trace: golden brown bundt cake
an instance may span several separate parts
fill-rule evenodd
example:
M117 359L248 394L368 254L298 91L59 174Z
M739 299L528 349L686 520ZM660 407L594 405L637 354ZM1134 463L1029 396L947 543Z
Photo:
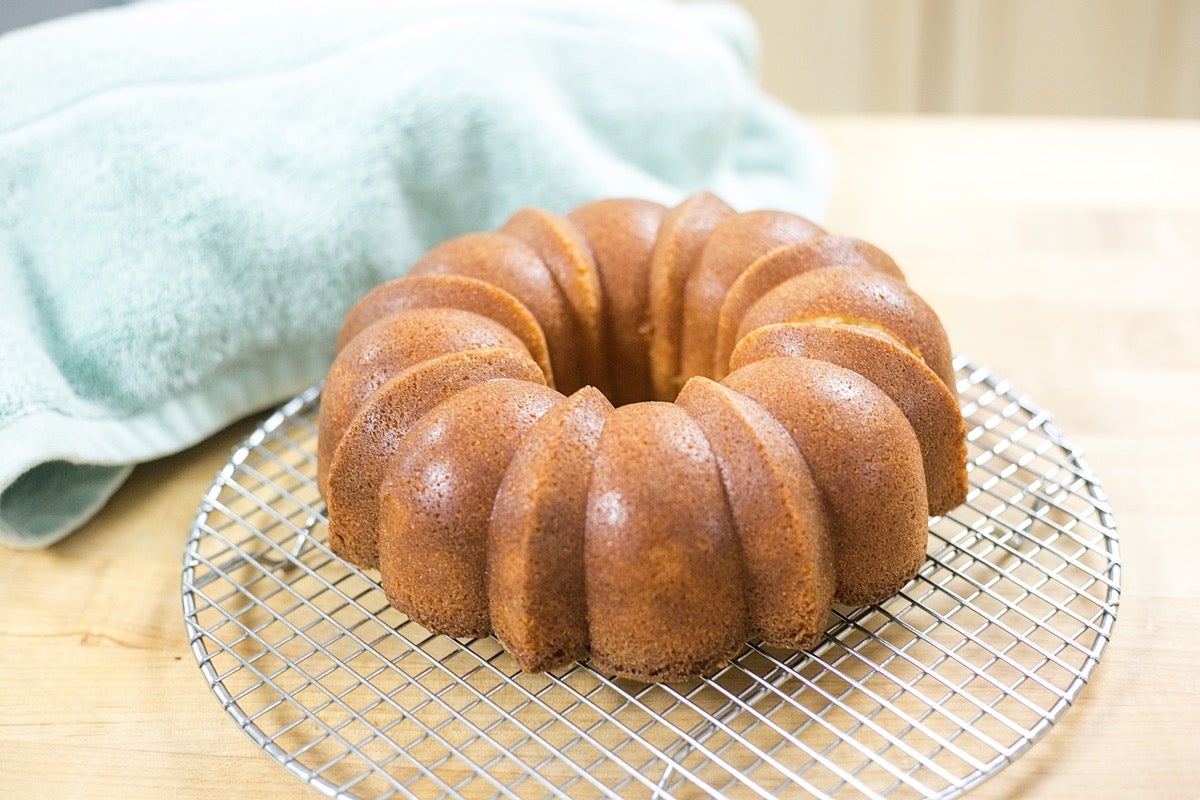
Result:
M409 274L414 276L448 274L477 278L493 284L511 294L530 311L542 328L549 350L556 386L573 391L583 385L580 351L573 334L574 324L567 300L546 264L533 249L516 237L499 233L470 233L447 241L432 250L413 266Z
M325 495L328 508L331 547L345 559L359 566L377 568L378 495L387 466L409 429L429 410L452 395L483 381L502 378L542 383L544 376L527 354L505 349L482 349L451 353L419 363L398 374L376 392L354 418L332 460Z
M391 377L416 364L448 353L485 348L506 348L528 353L522 341L501 324L472 312L449 308L424 308L404 311L376 322L368 335L358 336L336 357L326 378L319 422L322 433L318 446L318 486L324 488L335 448L364 402Z
M686 282L683 309L679 386L693 375L712 375L717 338L717 328L722 305L730 289L740 274L759 257L781 246L805 240L824 233L820 227L802 217L778 211L754 211L728 217L715 227L702 249L699 261Z
M528 208L517 211L499 231L523 241L542 259L562 292L572 312L571 319L583 382L595 383L603 366L601 348L603 310L600 278L590 245L576 225L566 218L537 209Z
M464 235L435 248L405 277L371 291L348 315L322 399L318 468L334 552L362 567L377 567L390 603L433 632L462 636L496 635L523 669L544 670L588 656L599 670L644 681L684 679L710 671L736 654L748 636L780 647L811 648L821 641L831 603L879 602L911 580L925 557L928 513L945 513L966 498L965 445L946 336L934 312L910 289L892 259L864 241L828 235L810 221L782 212L737 213L704 191L669 209L642 200L592 202L564 216L523 208L497 233Z
M746 617L739 551L716 460L698 424L678 405L655 401L621 406L611 414L601 433L588 491L584 562L592 662L602 670L647 680L678 680L708 671L733 657L746 639Z
M735 212L723 200L708 192L699 192L669 211L661 224L650 267L649 282L650 367L656 399L668 401L674 399L682 385L678 380L685 286L706 243L715 227Z
M888 255L867 242L850 237L825 235L782 246L753 261L738 277L723 300L718 321L716 352L714 358L714 377L718 379L727 374L729 358L738 340L737 333L745 313L764 294L786 280L814 269L834 267L854 267L880 272L901 281L905 280L903 273Z
M495 634L524 670L538 671L587 656L589 643L584 567L584 531L591 471L601 432L614 407L595 387L585 387L551 409L535 423L519 446L498 490L489 528L487 560L489 609Z
M370 325L407 310L441 308L452 308L475 313L497 322L519 338L544 372L548 381L554 382L545 336L535 317L513 296L491 283L457 275L426 275L399 278L377 286L356 303L341 328L337 345L339 353L353 339Z
M921 448L930 515L944 514L960 504L967 491L966 475L961 466L966 460L965 426L955 396L924 362L890 335L880 329L833 323L783 323L757 328L741 340L731 359L730 367L735 370L755 361L774 356L810 358L831 362L860 374L884 391L904 414L916 435Z
M520 440L537 419L563 398L561 394L539 383L499 378L468 387L429 410L407 434L389 463L379 494L380 527L389 534L378 538L380 580L391 605L436 630L455 636L483 636L491 632L486 583L487 534L496 493Z
M809 466L828 511L837 582L834 599L840 603L857 604L879 602L897 591L914 576L924 556L927 536L927 498L919 448L914 432L898 408L880 389L860 375L830 363L811 359L781 357L757 361L729 375L723 384L757 402L789 432Z
M606 344L604 382L599 386L617 406L651 397L649 357L649 330L644 321L647 315L649 295L648 271L659 227L666 210L662 205L642 200L602 200L587 204L567 215L583 232L591 246L605 299L603 321Z
M824 630L836 580L827 516L818 490L800 450L783 426L756 402L704 377L696 377L687 382L676 401L698 422L717 457L744 560L745 590L749 632L772 645L801 648L813 647Z
M883 329L921 358L943 381L951 391L956 390L951 350L945 332L935 312L903 282L874 271L840 266L810 271L787 280L768 292L747 310L739 329L737 339L762 326L782 322L835 321Z

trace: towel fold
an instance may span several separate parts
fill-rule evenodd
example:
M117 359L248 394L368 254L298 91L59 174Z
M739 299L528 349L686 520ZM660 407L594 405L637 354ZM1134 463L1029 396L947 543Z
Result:
M670 203L703 186L741 207L773 207L819 216L829 180L827 158L808 127L755 88L755 32L743 13L731 6L618 0L467 2L168 0L85 14L0 36L0 541L15 547L39 547L59 540L91 517L128 475L133 464L183 449L245 414L278 402L318 380L328 368L341 319L353 301L373 285L402 274L426 249L460 232L497 227L521 205L565 210L602 196L639 196Z

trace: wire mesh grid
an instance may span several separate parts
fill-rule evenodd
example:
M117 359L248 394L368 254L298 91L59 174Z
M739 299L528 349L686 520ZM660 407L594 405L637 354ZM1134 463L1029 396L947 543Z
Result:
M430 634L389 606L374 577L339 560L328 550L323 507L315 486L317 387L288 402L236 450L202 502L187 544L181 584L186 626L200 669L225 709L251 738L295 775L328 796L359 798L459 796L667 798L785 796L952 797L1009 764L1057 720L1083 688L1110 636L1119 600L1119 556L1111 510L1094 475L1046 414L1001 379L961 357L955 362L968 433L971 490L965 505L931 522L928 557L917 579L880 607L834 609L823 642L811 653L783 652L750 641L735 660L710 678L668 685L644 685L608 677L581 663L543 675L521 673L493 638L458 640Z

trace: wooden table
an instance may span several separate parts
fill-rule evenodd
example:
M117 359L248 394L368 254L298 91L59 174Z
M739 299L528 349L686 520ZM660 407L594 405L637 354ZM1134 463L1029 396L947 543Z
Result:
M870 239L890 251L941 314L957 349L992 367L1051 411L1100 476L1114 506L1121 537L1124 591L1113 642L1075 707L1018 762L971 793L970 797L1195 797L1200 787L1200 531L1194 506L1200 471L1200 123L879 117L817 119L839 167L828 227ZM144 465L91 524L55 548L35 553L0 552L0 796L118 798L295 796L307 790L240 732L212 696L185 642L179 587L183 542L199 498L233 447L255 424L248 420L175 457Z

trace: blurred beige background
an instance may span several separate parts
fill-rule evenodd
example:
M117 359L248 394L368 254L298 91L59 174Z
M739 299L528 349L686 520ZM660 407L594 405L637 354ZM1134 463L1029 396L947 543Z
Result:
M758 21L763 42L763 81L767 89L793 107L808 112L913 112L1200 117L1200 0L738 0Z

